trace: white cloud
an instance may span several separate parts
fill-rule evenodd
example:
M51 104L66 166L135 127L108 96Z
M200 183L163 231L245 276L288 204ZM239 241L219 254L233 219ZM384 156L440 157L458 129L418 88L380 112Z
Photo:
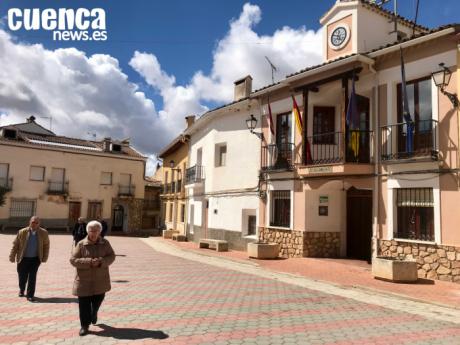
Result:
M163 99L162 109L157 110L152 100L146 97L121 69L117 59L109 55L97 54L90 56L74 48L49 50L40 45L29 45L17 42L4 31L0 29L0 125L21 122L33 113L42 125L47 126L48 120L39 118L53 116L53 130L59 134L77 137L88 137L88 133L97 133L99 139L109 135L115 138L131 137L135 146L149 157L149 173L153 169L157 161L154 154L162 148L185 127L184 117L191 114L200 114L206 111L205 101L230 102L233 96L233 82L248 74L252 75L254 89L271 83L271 71L265 59L266 55L278 67L277 80L288 74L321 61L321 33L308 30L304 27L298 28L283 27L270 35L260 35L253 29L262 17L260 7L246 3L239 17L231 21L229 31L217 44L212 56L213 64L209 75L198 70L187 85L177 85L175 76L164 71L155 55L145 52L134 52L130 64Z

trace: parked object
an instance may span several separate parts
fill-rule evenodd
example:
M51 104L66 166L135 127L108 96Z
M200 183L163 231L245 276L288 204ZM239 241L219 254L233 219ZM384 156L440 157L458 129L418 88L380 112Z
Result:
M247 248L248 256L252 258L261 259L273 259L277 258L280 250L280 245L277 243L264 243L257 242L253 243L248 243Z
M228 242L224 240L206 239L200 239L199 244L199 248L204 248L215 249L217 252L228 251Z
M378 279L387 280L393 282L401 283L406 282L416 282L418 279L417 269L417 265L415 261L401 260L395 258L389 257L377 257L372 260L372 273L374 278Z

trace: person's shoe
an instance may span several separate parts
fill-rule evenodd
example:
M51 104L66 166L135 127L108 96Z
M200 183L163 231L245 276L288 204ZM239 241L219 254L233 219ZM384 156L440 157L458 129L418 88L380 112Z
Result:
M30 302L35 302L36 301L35 297L27 297L27 300Z
M97 313L92 315L91 323L94 325L97 323Z
M19 297L25 297L25 296L24 292L20 291L18 294Z
M88 328L82 327L79 332L79 336L84 336L88 334Z

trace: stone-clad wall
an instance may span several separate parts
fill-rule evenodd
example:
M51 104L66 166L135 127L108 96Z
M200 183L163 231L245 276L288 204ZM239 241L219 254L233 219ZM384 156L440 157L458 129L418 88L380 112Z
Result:
M418 273L419 278L436 279L460 283L460 247L403 242L393 240L391 241L379 240L379 255L393 257L403 259L413 259L417 261Z
M340 232L305 232L304 242L304 246L303 257L311 257L336 258L340 256Z
M339 257L340 247L340 234L332 232L309 232L272 228L259 227L259 242L265 242L276 243L280 244L280 251L279 255L282 257Z

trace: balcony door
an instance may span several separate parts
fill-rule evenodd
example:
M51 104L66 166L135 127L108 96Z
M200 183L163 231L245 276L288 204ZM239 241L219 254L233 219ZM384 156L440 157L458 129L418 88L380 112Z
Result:
M0 187L8 188L8 180L9 164L4 163L0 163Z
M60 168L52 168L51 174L50 187L50 191L57 192L63 192L64 190L65 170L66 169Z
M415 154L424 152L429 153L435 146L433 139L433 131L435 130L432 117L432 106L431 83L431 78L420 79L408 82L406 85L409 110L411 118L414 123L412 149ZM411 139L407 134L408 129L406 125L400 125L398 132L398 149L399 153L408 153L407 148L412 146L407 145L407 140ZM398 83L397 94L398 123L404 123L406 122L403 116L402 97L402 86Z
M292 113L290 112L288 113L278 114L276 118L276 143L275 168L281 169L290 167L292 164Z
M369 98L360 95L356 95L357 105L358 127L354 131L348 132L347 139L347 162L368 163L370 162L370 102Z

